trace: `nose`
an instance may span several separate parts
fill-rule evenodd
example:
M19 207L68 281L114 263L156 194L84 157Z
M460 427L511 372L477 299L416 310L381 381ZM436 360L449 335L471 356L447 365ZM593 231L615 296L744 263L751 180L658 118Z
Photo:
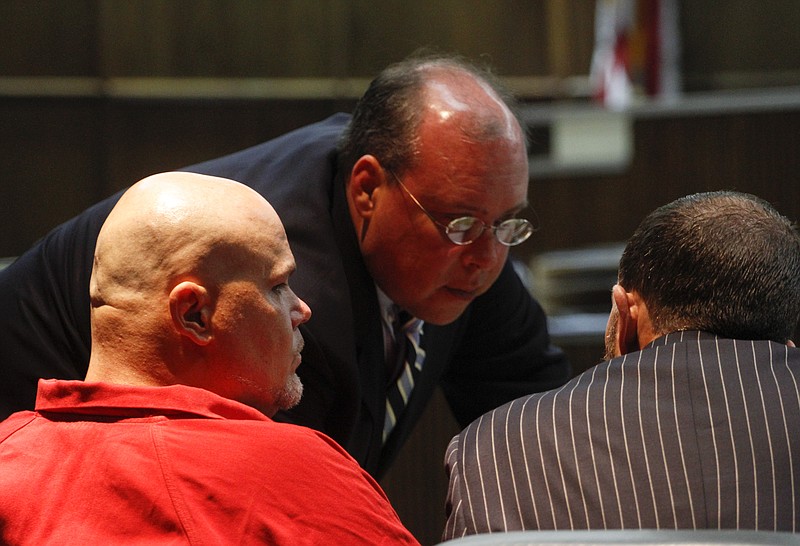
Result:
M474 242L463 247L462 260L464 266L468 268L489 269L496 265L499 259L503 259L508 251L508 247L500 243L495 236L494 231L490 229L486 229Z
M301 324L305 323L310 319L312 312L309 306L301 299L295 295L295 299L296 301L291 314L293 328L297 328Z

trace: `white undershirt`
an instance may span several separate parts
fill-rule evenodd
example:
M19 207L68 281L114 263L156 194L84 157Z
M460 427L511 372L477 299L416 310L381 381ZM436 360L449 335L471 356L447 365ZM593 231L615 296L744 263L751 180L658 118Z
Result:
M397 306L381 289L376 286L376 289L382 322L383 337L384 345L384 354L387 361L394 352L395 341L393 325L396 318L396 312Z

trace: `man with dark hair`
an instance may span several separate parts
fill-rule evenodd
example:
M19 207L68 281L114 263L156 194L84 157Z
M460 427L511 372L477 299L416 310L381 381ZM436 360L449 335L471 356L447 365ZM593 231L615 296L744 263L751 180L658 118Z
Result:
M576 377L559 389L520 398L478 418L450 442L445 461L449 483L445 538L497 531L548 529L708 528L798 531L800 524L800 403L800 352L789 339L800 317L800 237L791 223L758 197L732 192L692 194L662 207L647 216L623 250L606 336L608 360Z
M792 245L797 243L790 223L767 204L755 197L746 198L735 193L719 192L711 196L702 194L688 196L655 210L633 235L621 257L618 276L620 285L628 292L637 292L647 303L654 334L663 335L676 330L694 329L717 333L728 338L768 340L785 343L793 333L800 308L800 288L795 277L800 256Z
M356 107L353 117L338 115L249 149L185 169L242 181L269 199L283 221L298 267L292 286L314 310L314 317L301 327L306 342L299 374L306 388L300 404L275 418L309 426L333 436L369 473L380 477L388 468L439 384L462 426L499 404L525 394L557 387L571 374L563 353L551 345L543 311L526 290L508 260L509 247L525 241L533 230L528 221L518 217L528 205L528 166L524 132L501 94L481 72L457 60L431 58L410 60L389 68L375 80ZM56 229L0 275L0 413L32 407L36 381L39 377L83 378L90 346L87 288L96 233L118 196L113 196ZM403 317L401 329L395 330L395 318Z

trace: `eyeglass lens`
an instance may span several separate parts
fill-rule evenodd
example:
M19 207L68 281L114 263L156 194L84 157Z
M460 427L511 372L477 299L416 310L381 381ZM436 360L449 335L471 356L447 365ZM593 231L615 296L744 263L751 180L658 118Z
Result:
M446 233L451 241L459 245L465 245L475 241L488 226L478 219L473 217L459 217L447 224ZM505 220L496 226L490 227L499 241L504 245L513 246L524 242L531 234L533 230L532 225L525 219L513 218Z
M389 171L401 187L411 198L416 205L436 224L444 229L447 236L455 245L467 245L479 238L487 227L492 230L500 243L509 246L515 246L527 240L533 232L533 226L528 220L519 218L508 219L495 226L488 226L475 217L468 216L456 218L445 225L434 218L408 189L394 172Z

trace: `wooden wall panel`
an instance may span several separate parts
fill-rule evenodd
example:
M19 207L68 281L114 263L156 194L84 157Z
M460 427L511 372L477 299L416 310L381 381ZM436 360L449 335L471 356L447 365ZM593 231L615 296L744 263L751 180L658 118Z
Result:
M475 58L483 57L505 75L543 75L549 73L548 58L544 53L547 46L547 22L544 2L517 1L500 3L477 0L445 0L434 2L409 2L402 0L393 0L381 3L379 8L368 0L362 0L354 4L358 7L353 10L348 44L352 74L373 74L391 60L399 60L421 47L430 47Z
M367 0L292 0L265 2L250 0L36 0L8 0L0 4L0 29L7 38L0 52L0 76L45 75L115 77L324 77L371 76L386 65L424 46L486 60L502 74L515 76L548 75L581 75L587 71L592 41L593 2L577 2L568 11L555 2L512 0L499 4L491 0L442 0L437 2L392 0L378 4ZM566 47L560 55L549 51L554 47Z
M153 0L130 2L115 0L99 0L100 10L99 25L101 29L100 49L103 75L110 77L130 76L277 77L324 76L343 76L340 70L347 67L335 59L341 54L341 29L348 24L340 19L347 12L345 3L339 0L302 0L271 2L228 0Z
M561 0L547 0L545 14L546 19L545 30L547 34L548 74L563 78L576 75L583 75L589 73L594 43L594 4L590 2L565 2Z
M0 76L89 76L95 74L98 42L95 0L7 0L0 3L0 34L3 38L0 50Z
M443 465L445 450L449 441L460 430L441 391L437 389L433 398L389 472L380 482L402 521L423 545L436 544L440 541L445 522L445 498L448 484Z
M262 142L304 125L321 120L336 112L352 110L352 101L341 100L297 101L130 101L114 101L109 105L107 115L107 134L108 150L104 192L109 194L136 181L149 174L178 168L231 153Z
M365 0L287 0L268 2L249 0L47 0L6 0L0 4L0 30L5 40L0 52L0 76L185 76L234 77L369 76L389 62L399 59L423 45L476 57L485 54L503 75L571 76L587 74L592 50L594 2L587 0L567 3L560 0L509 0L499 4L492 0L389 1L378 4ZM746 0L701 0L679 2L683 65L686 82L689 90L719 88L728 85L784 85L798 82L800 35L794 31L800 21L800 8L795 0L772 0L764 5Z
M0 232L0 257L17 255L58 224L103 198L152 173L179 168L246 148L340 111L351 111L353 102L344 100L298 101L204 101L77 99L18 99L0 101L0 166L3 178L0 184L0 214L4 227Z
M102 164L105 150L100 138L101 128L98 103L94 100L51 100L26 100L0 101L0 148L2 158L0 165L0 256L14 256L22 252L51 227L68 219L94 203L97 198L97 189L102 183L97 166Z
M797 30L800 19L800 4L795 0L771 0L767 2L753 2L749 0L701 1L684 0L680 2L683 63L687 90L703 90L734 86L756 86L797 83L800 76L800 34Z
M524 259L537 252L562 248L626 240L644 216L656 207L689 193L722 189L732 189L753 193L773 203L781 213L800 221L800 129L800 109L791 111L703 116L687 116L641 119L634 123L634 160L626 172L616 175L557 177L533 179L529 198L542 227L519 251Z

